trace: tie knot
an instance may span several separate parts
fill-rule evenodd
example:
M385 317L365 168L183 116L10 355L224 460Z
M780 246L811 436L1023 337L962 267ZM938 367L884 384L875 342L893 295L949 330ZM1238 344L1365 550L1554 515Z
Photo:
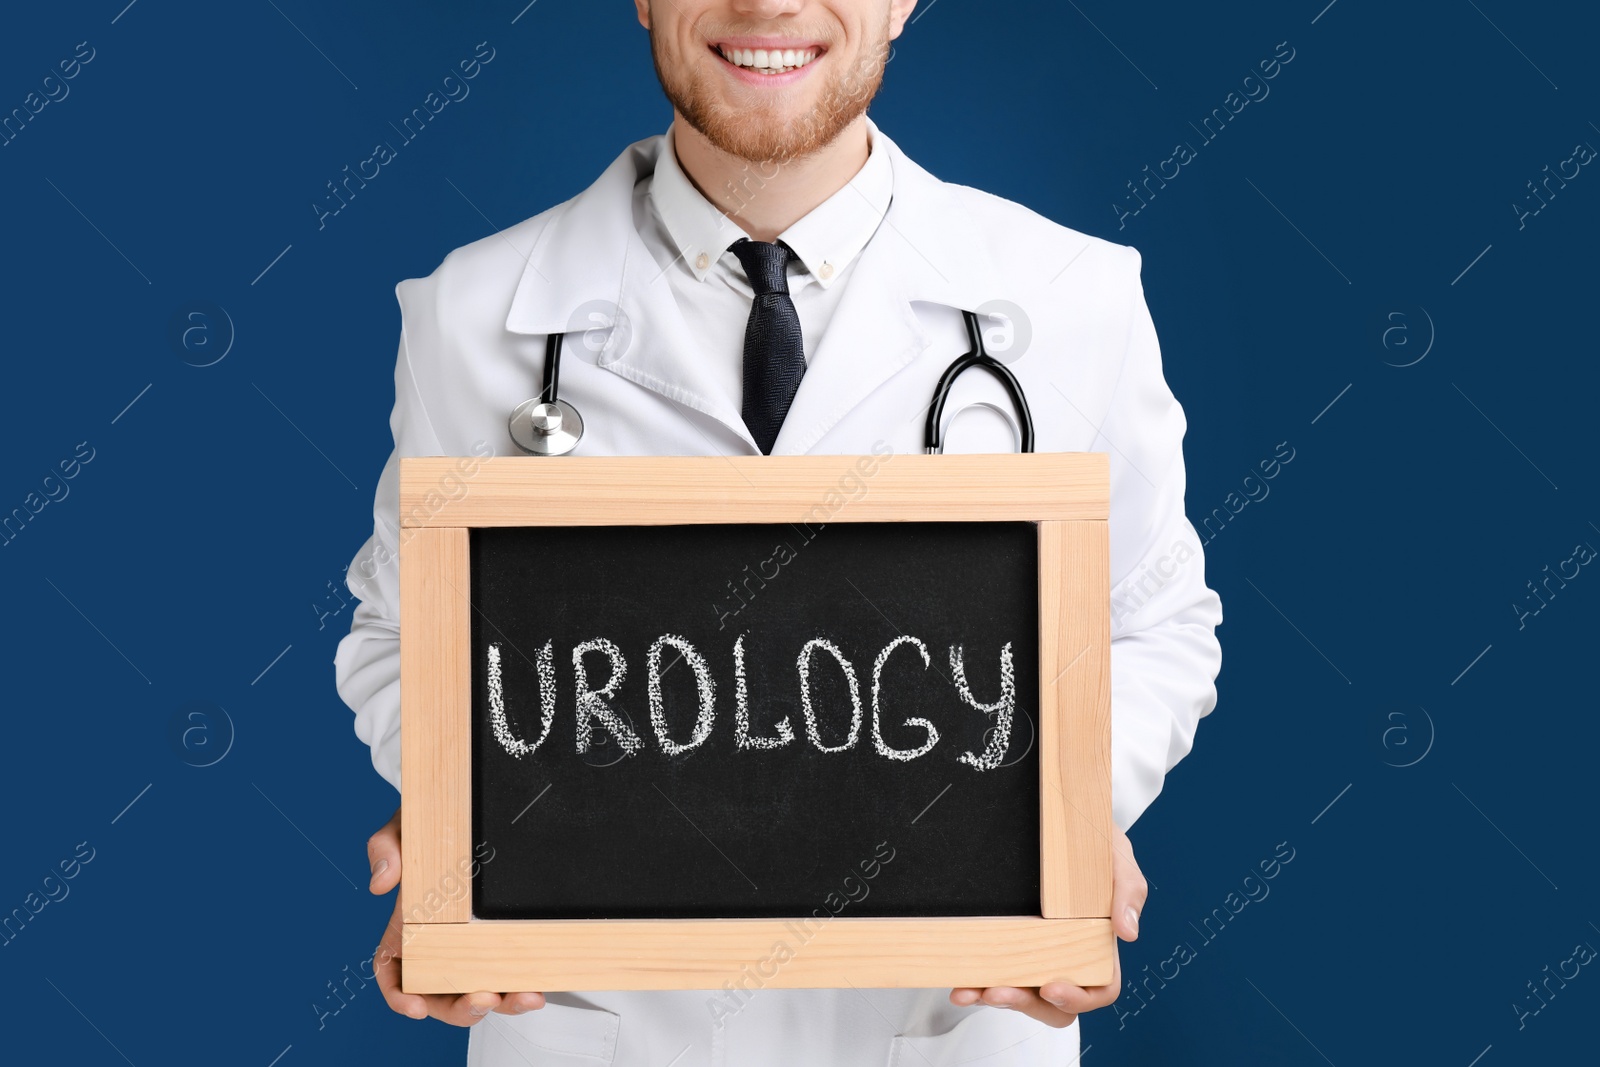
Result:
M786 267L792 253L788 246L778 242L774 243L753 241L742 237L731 246L731 250L739 259L756 296L761 296L776 293L788 294Z

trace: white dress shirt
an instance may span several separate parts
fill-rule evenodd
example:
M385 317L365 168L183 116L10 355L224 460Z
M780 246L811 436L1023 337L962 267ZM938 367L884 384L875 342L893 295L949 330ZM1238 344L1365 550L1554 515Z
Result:
M744 335L754 292L731 245L748 234L698 190L676 159L674 128L669 127L661 156L652 175L640 181L635 188L634 216L641 238L657 262L693 337L704 342L701 352L713 371L715 383L735 411L741 409ZM783 232L778 238L795 252L788 265L788 287L800 321L805 356L809 362L830 321L858 257L880 225L892 198L893 176L888 154L879 147L870 147L867 162L847 184ZM762 170L753 166L736 196L752 202L762 196Z

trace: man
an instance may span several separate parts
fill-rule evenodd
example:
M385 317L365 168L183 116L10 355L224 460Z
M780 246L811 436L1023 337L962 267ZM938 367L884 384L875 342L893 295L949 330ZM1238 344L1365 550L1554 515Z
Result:
M396 446L377 488L375 532L351 565L349 585L362 602L336 656L337 683L381 775L399 785L397 457L517 453L505 424L512 405L538 392L546 335L569 333L560 392L587 416L580 454L843 454L920 451L926 407L940 373L968 347L961 311L1005 309L1014 331L1010 345L991 350L1017 374L1032 405L1040 451L1109 451L1111 472L1114 930L1132 941L1147 891L1125 831L1154 798L1217 698L1219 599L1205 584L1201 546L1183 511L1185 415L1167 387L1133 249L1083 235L994 196L938 181L904 155L864 114L916 0L635 0L674 119L667 133L631 145L586 192L523 223L454 251L430 277L398 285L403 322L391 426ZM470 1064L608 1063L654 1067L712 1064L1069 1064L1078 1058L1077 1015L1115 1000L1122 978L1100 988L908 990L762 990L727 1018L701 992L487 991L421 997L398 991L398 909L377 958L381 985L395 1011L471 1027ZM957 413L950 451L1012 451L1016 441L1001 385L981 372L961 378L946 409ZM369 841L373 893L389 892L402 876L398 815Z

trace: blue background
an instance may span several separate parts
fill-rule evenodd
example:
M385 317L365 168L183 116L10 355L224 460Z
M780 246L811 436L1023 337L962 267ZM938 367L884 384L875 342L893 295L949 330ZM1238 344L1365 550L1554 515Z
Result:
M900 38L873 118L939 177L993 190L1078 229L1138 247L1170 384L1187 411L1188 513L1199 526L1282 441L1296 457L1207 544L1208 578L1225 605L1220 703L1132 838L1154 887L1138 943L1122 948L1125 972L1140 978L1186 940L1197 954L1165 987L1084 1018L1088 1063L1534 1063L1592 1047L1600 979L1587 968L1535 1014L1527 985L1600 936L1593 787L1597 732L1591 663L1600 580L1585 567L1535 615L1527 584L1600 538L1594 455L1594 249L1600 180L1586 167L1535 216L1527 184L1599 137L1593 17L1574 4L1301 2L989 4L940 0ZM331 591L371 527L372 489L388 449L399 279L429 273L447 251L576 194L626 145L669 122L630 3L486 3L112 0L8 9L0 42L0 111L8 113L85 39L95 58L0 151L6 253L0 511L17 507L83 441L94 457L0 552L6 694L0 911L10 912L85 840L95 858L0 953L7 1045L73 1064L460 1062L465 1032L393 1016L370 984L333 1015L327 987L369 956L392 902L367 894L364 840L395 807L333 686L331 658L351 612ZM451 105L324 229L310 205L483 40L496 50L464 101ZM1295 57L1209 145L1192 129L1283 41ZM1295 859L1209 943L1196 928L1283 841ZM1134 216L1126 186L1181 141L1198 155ZM201 301L219 306L185 348L169 327Z

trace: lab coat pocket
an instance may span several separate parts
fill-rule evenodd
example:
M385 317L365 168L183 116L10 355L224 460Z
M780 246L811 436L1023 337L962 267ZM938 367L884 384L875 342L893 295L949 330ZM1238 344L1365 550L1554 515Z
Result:
M1011 1009L983 1007L970 1013L951 1029L942 1033L924 1036L899 1035L892 1040L887 1067L1048 1067L1071 1067L1079 1061L1078 1022L1066 1028L1051 1028Z
M529 1064L538 1064L542 1067L595 1067L612 1064L621 1017L603 1009L575 1007L547 1002L545 1007L516 1016L491 1013L470 1028L467 1067L525 1067Z

